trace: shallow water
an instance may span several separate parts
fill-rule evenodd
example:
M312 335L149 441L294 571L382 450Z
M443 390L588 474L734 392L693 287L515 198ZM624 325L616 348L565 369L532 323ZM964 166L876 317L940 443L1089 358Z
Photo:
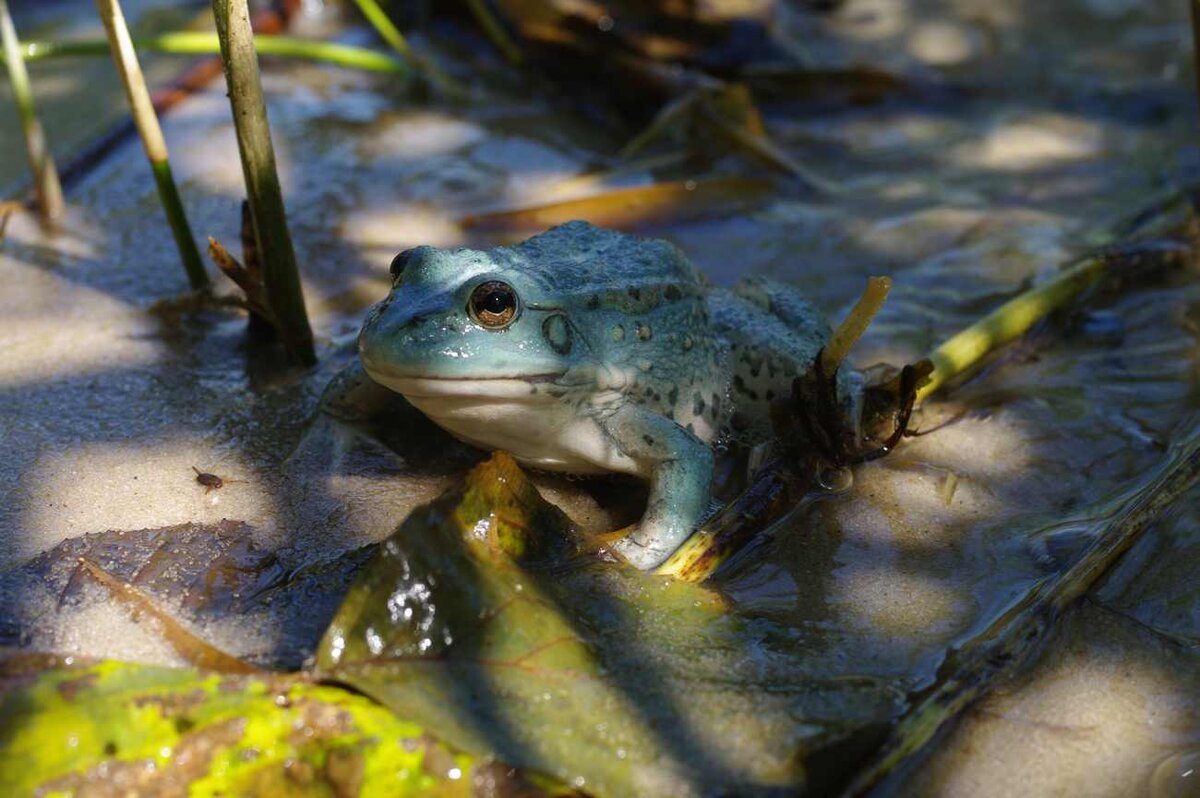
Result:
M360 554L350 554L385 537L408 512L450 486L480 456L414 415L383 436L316 412L323 386L348 361L364 309L385 294L390 257L410 245L496 244L457 225L460 215L560 195L563 186L623 143L500 77L471 108L422 104L391 80L331 69L273 63L266 73L272 128L321 362L312 373L270 377L245 344L242 318L222 311L183 315L151 307L186 287L137 142L122 145L69 194L67 233L48 237L26 216L15 216L0 247L0 478L7 487L0 508L0 642L68 653L174 663L176 654L94 585L72 583L70 561L85 546L122 577L167 551L179 578L149 583L148 592L213 644L260 663L295 667L310 654ZM1087 247L1101 227L1192 172L1197 160L1184 12L1171 3L932 3L856 0L825 19L784 16L817 64L868 63L897 70L922 88L879 105L810 112L784 101L765 105L768 129L791 153L847 187L847 194L823 198L787 181L753 208L643 230L676 241L717 284L758 272L796 281L836 318L870 274L891 273L897 287L855 356L860 364L909 360ZM1011 348L981 376L924 407L916 426L937 431L907 441L893 457L857 468L850 492L812 504L771 528L716 580L755 640L706 664L810 680L826 718L882 723L904 711L907 692L929 685L948 649L979 633L1031 585L1074 557L1079 542L1049 534L1057 521L1137 482L1193 417L1199 283L1188 273L1129 289ZM1200 530L1186 503L1152 531L1086 605L1066 619L1045 661L985 703L943 740L926 776L890 788L915 794L1049 794L1091 772L1097 791L1151 783L1166 796L1200 736L1193 689L1200 606L1189 568ZM223 88L215 85L174 110L163 122L194 232L236 243L241 177ZM537 475L539 486L585 527L616 528L630 514L622 486ZM212 557L233 557L228 584L202 600L181 587L213 574ZM1095 671L1132 674L1109 709L1093 702ZM205 534L227 520L244 525L234 554ZM711 174L740 174L761 168L733 154L715 163ZM695 662L664 646L664 673L688 674ZM227 485L206 494L191 467L221 475ZM621 184L708 174L632 173ZM1104 728L1119 715L1122 725L1079 742L1078 728ZM1125 760L1105 752L1131 738L1139 744ZM1035 739L1046 762L1025 765ZM1162 712L1169 712L1171 734L1154 731Z

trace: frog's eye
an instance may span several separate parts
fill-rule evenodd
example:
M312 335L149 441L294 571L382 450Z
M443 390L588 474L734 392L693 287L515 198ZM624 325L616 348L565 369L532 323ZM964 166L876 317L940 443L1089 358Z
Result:
M400 278L405 268L412 258L414 251L413 249L408 249L399 253L392 261L390 267L390 273L394 284Z
M472 318L483 327L491 329L500 329L508 326L516 317L518 304L516 292L508 284L497 281L490 281L477 286L472 293L467 307Z

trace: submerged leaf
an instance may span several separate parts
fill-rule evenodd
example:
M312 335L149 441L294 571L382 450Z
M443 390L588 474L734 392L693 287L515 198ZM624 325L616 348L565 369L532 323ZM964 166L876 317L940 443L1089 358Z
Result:
M891 712L890 700L873 683L849 690L798 674L794 665L774 669L772 656L717 595L697 586L572 554L569 519L542 499L510 458L501 454L474 469L463 488L414 513L384 545L352 589L318 650L318 676L349 685L427 726L434 734L461 749L544 772L595 795L697 795L798 788L805 783L805 754Z

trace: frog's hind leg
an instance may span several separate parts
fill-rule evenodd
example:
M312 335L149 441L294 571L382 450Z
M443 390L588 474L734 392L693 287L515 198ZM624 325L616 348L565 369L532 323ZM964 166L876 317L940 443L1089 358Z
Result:
M786 283L762 276L752 276L741 279L733 288L734 293L782 322L805 341L819 342L818 346L828 340L832 333L829 323L824 314L796 288Z

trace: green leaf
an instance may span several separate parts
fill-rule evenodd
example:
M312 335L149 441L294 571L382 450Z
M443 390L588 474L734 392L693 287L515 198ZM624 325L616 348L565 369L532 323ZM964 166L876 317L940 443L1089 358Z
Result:
M0 684L8 688L0 700L0 795L83 794L100 788L143 795L342 796L469 795L473 758L453 754L430 739L419 725L404 721L365 697L296 676L247 677L115 662L44 669L41 661L20 673L10 660Z
M892 697L876 684L833 686L799 672L793 659L776 658L763 647L753 625L728 612L721 597L701 587L575 554L569 520L541 498L510 458L501 454L474 469L464 487L413 513L383 546L352 588L318 649L318 677L352 686L418 723L459 749L540 771L595 795L686 795L798 789L806 783L805 755L893 712Z

